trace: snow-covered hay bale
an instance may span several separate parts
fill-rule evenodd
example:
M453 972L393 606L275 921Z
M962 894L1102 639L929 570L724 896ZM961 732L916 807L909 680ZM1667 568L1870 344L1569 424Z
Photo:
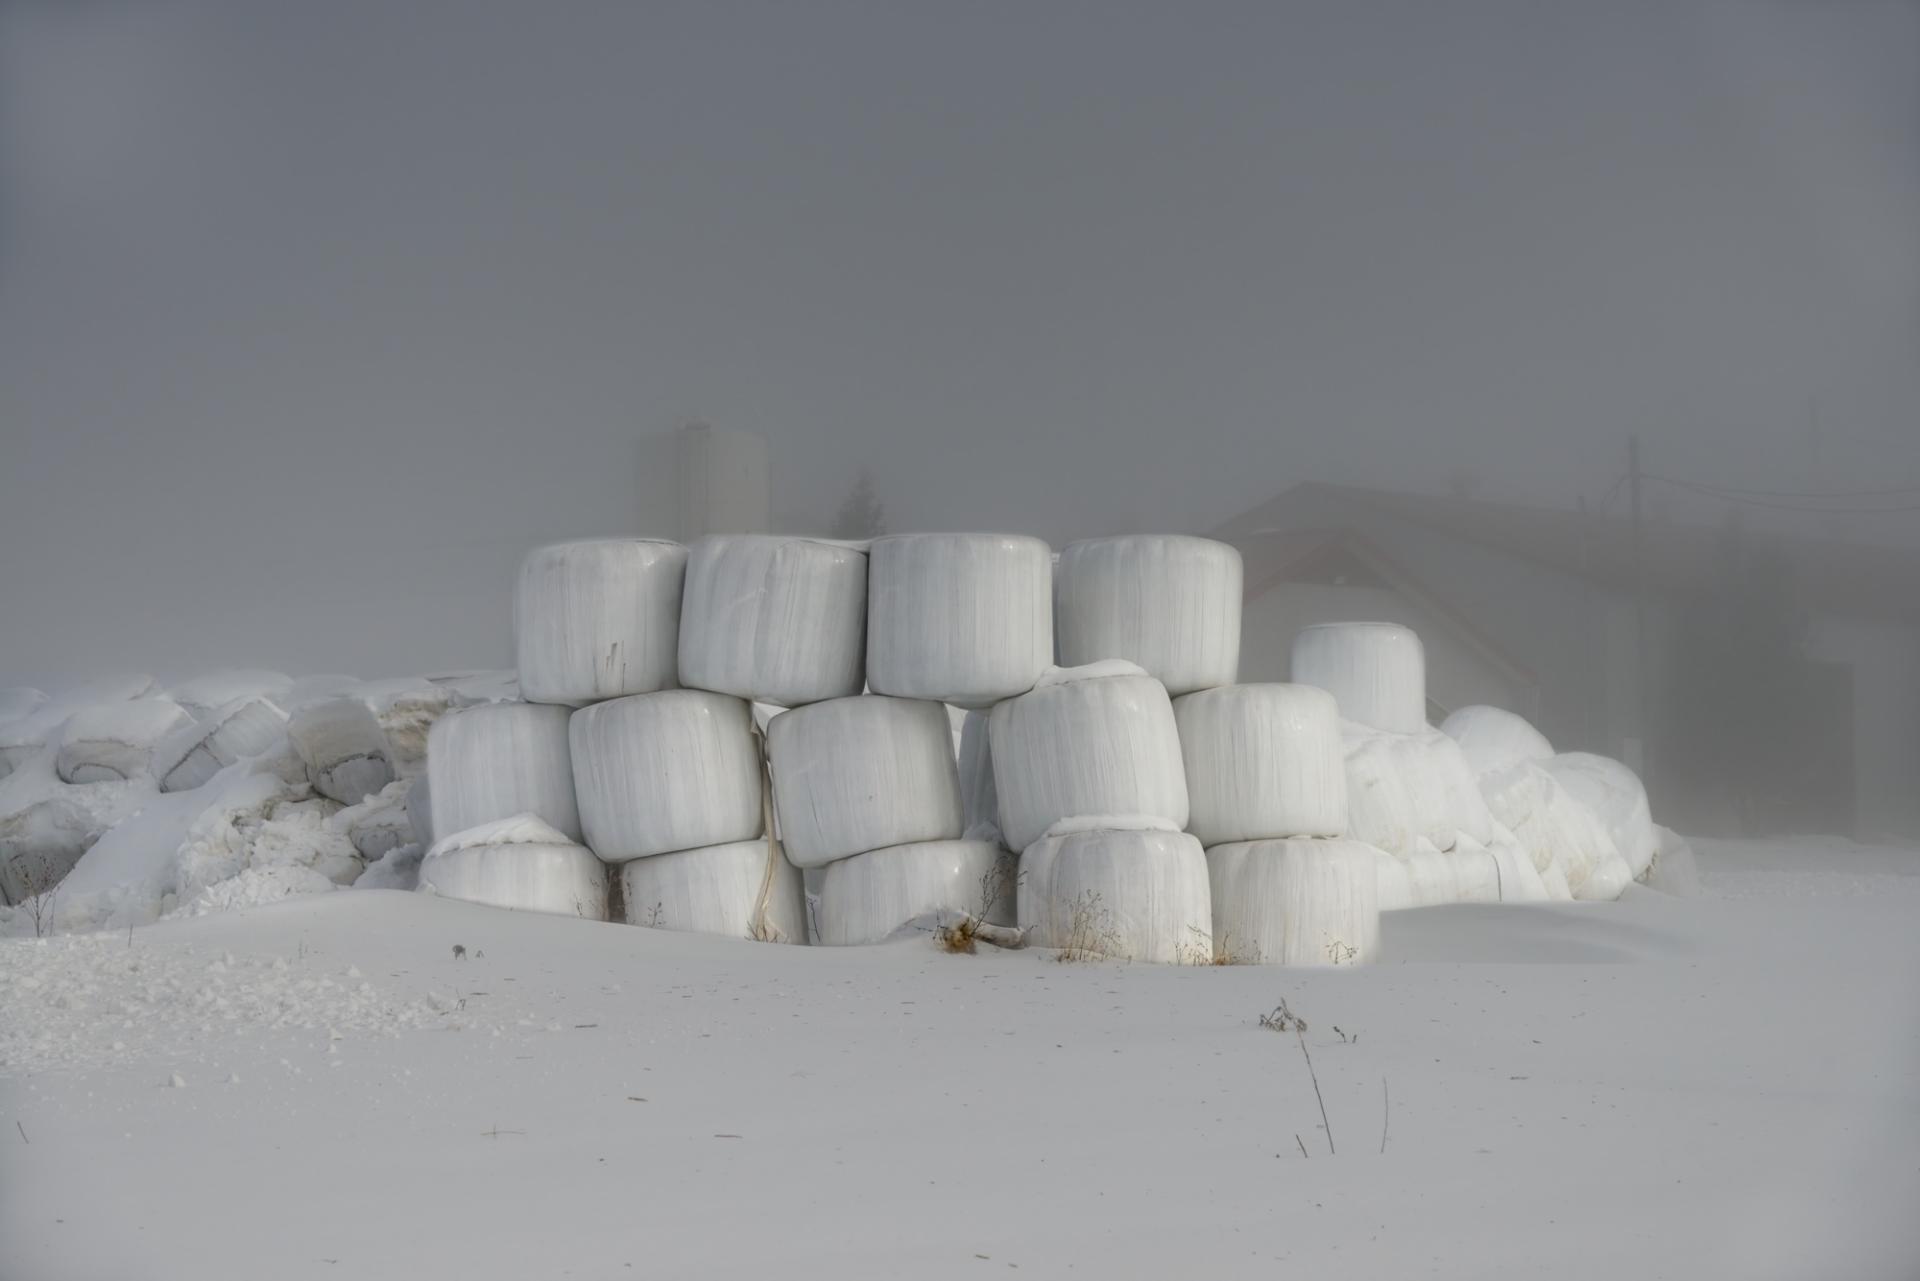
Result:
M367 682L357 692L372 711L387 745L388 756L396 777L406 779L426 773L429 733L439 719L462 703L453 688L438 685L423 678L403 678L394 680Z
M574 541L539 547L524 559L517 582L514 601L514 634L520 695L529 701L579 706L610 698L650 692L675 686L683 582L688 556L687 548L673 542L625 538Z
M1545 761L1555 754L1550 742L1524 718L1504 709L1482 705L1470 705L1451 712L1439 728L1456 741L1473 772L1477 775L1528 761Z
M1150 815L1183 829L1189 819L1189 801L1177 727L1167 692L1159 682L1124 663L1103 663L1075 669L1051 669L1032 692L996 705L990 716L991 753L1002 826L1009 846L1024 850L1061 819L1105 815Z
M1187 694L1173 701L1190 805L1189 829L1205 846L1267 838L1344 835L1348 823L1343 743L1333 696L1314 687L1276 683L1229 686Z
M206 673L175 684L167 691L171 697L197 719L206 719L238 701L252 698L280 702L294 686L293 677L269 670L231 669Z
M1447 856L1454 867L1457 901L1526 903L1548 901L1550 895L1528 852L1510 832L1496 823L1492 839L1483 843L1463 833Z
M388 752L387 741L371 708L359 696L343 695L308 704L292 713L287 726L288 738L306 768L308 779L317 791L343 804L356 804L366 796L377 794L396 777Z
M869 549L866 677L872 692L980 708L1027 691L1053 661L1052 574L1050 549L1042 540L1019 535L935 533L888 536L875 540Z
M1216 844L1205 852L1211 885L1213 933L1217 946L1231 962L1323 967L1372 961L1379 944L1379 905L1375 849L1361 843L1342 839L1283 839Z
M148 777L152 771L152 759L155 747L170 735L193 724L192 718L172 699L156 696L92 707L72 714L63 728L56 760L56 774L67 783L80 784Z
M789 707L859 694L863 688L868 560L864 551L841 544L800 538L751 535L713 535L694 543L688 562L678 650L680 684Z
M1402 859L1371 846L1366 846L1372 850L1376 881L1376 899L1380 911L1402 910L1416 906L1414 902L1410 870Z
M162 792L190 791L207 783L221 770L242 759L268 752L287 734L288 715L265 696L244 695L210 711L191 724L181 726L153 749L152 768Z
M412 842L413 833L405 803L412 786L411 780L396 780L375 796L335 814L329 821L331 827L345 834L359 856L369 864L378 862L395 849Z
M1140 828L1072 832L1040 839L1026 849L1019 862L1018 922L1031 945L1062 950L1074 957L1103 957L1154 963L1210 963L1213 957L1213 923L1207 863L1200 843L1185 833Z
M804 944L807 939L801 873L786 859L775 842L758 839L674 852L632 860L621 868L625 921L633 925L770 942Z
M446 836L429 851L418 869L418 890L488 906L605 920L608 905L606 868L591 852L533 815L521 815Z
M1244 571L1238 550L1221 542L1182 535L1133 535L1072 542L1060 554L1055 580L1055 633L1059 664L1070 667L1116 658L1137 664L1175 695L1233 683L1238 673Z
M1493 818L1455 741L1436 731L1407 734L1382 733L1348 721L1342 728L1350 836L1404 857L1421 838L1443 851L1451 848L1462 833L1483 844L1491 838Z
M956 749L963 810L963 831L969 839L987 839L997 843L1001 840L998 800L994 779L990 742L990 718L987 712L969 711L965 715Z
M765 797L760 749L748 703L730 695L687 689L624 697L574 712L570 727L575 789L586 841L604 860L615 863L669 852L751 841L764 833Z
M1539 871L1550 896L1557 898L1557 881L1563 880L1573 898L1615 898L1632 875L1609 833L1591 809L1575 800L1559 780L1539 763L1527 762L1480 776L1479 785L1492 816L1514 836ZM1600 879L1589 886L1597 871Z
M1608 834L1633 879L1643 878L1660 848L1660 837L1650 814L1648 798L1641 780L1629 767L1614 759L1587 753L1565 753L1550 758L1540 763L1577 802L1585 806Z
M1017 859L995 842L975 840L952 840L914 843L874 850L830 863L821 872L816 925L821 945L858 945L880 942L916 921L926 923L944 913L968 913L991 924L1011 925L1014 920Z
M1427 729L1424 652L1419 635L1402 625L1374 622L1316 624L1302 629L1293 640L1290 662L1291 681L1323 688L1333 694L1344 719L1387 732L1411 734Z
M767 742L780 835L793 862L805 869L875 849L917 842L958 839L963 833L963 816L957 770L946 709L939 703L862 694L784 711L769 723Z
M1424 837L1418 837L1407 854L1399 856L1408 873L1410 904L1416 907L1437 906L1463 901L1458 867L1453 860Z
M569 708L555 704L497 703L465 708L440 718L428 734L428 778L432 830L453 833L521 814L533 814L577 843L583 840L569 748Z

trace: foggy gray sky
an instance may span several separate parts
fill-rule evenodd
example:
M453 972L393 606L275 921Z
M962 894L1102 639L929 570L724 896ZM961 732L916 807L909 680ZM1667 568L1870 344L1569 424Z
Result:
M625 528L636 436L698 417L772 439L781 511L828 518L858 465L872 468L894 528L1008 528L1060 539L1119 528L1206 528L1302 479L1441 490L1471 474L1486 495L1564 506L1607 489L1636 430L1660 469L1724 483L1828 489L1920 480L1920 12L1914 4L833 4L25 2L0 8L0 685L119 667L175 673L240 662L373 675L507 662L511 570L533 542ZM1920 513L1856 521L1852 536L1915 539Z

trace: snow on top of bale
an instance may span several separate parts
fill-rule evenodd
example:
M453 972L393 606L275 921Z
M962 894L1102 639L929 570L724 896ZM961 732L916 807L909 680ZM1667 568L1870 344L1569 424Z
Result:
M576 845L567 835L533 814L523 813L451 834L437 841L428 853L429 858L466 849L506 845Z

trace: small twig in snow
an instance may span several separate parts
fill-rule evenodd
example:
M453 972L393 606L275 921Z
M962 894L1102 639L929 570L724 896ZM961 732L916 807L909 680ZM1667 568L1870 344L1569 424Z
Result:
M1310 1159L1310 1157L1299 1134L1296 1131L1295 1135L1296 1141L1303 1156L1303 1158Z
M24 1143L30 1144L30 1140L27 1136L22 1123L17 1118L16 1123Z

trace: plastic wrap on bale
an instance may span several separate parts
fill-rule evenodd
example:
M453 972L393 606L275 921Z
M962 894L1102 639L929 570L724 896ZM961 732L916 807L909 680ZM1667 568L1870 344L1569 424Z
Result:
M1233 963L1326 966L1365 963L1377 955L1379 942L1378 851L1362 843L1338 838L1261 840L1219 844L1206 850L1212 898L1212 921L1216 950Z
M749 705L738 697L685 688L629 697L594 705L574 713L570 728L575 788L587 843L604 859L615 863L674 851L725 845L760 837L764 831L765 800L761 752Z
M454 833L521 814L533 814L577 843L584 841L575 795L568 736L569 709L555 704L496 703L466 708L441 717L429 732L427 774L432 808L430 826L435 831Z
M181 727L155 747L151 766L163 792L189 791L206 784L221 770L245 758L256 756L273 749L287 733L288 715L265 696L241 696L213 710L194 723Z
M1414 902L1410 870L1403 860L1376 847L1366 846L1372 851L1376 880L1377 903L1380 911L1402 910L1416 906Z
M1449 855L1422 836L1416 838L1412 847L1405 855L1399 856L1408 873L1411 905L1418 907L1438 906L1463 901L1458 869Z
M1529 854L1508 831L1497 827L1492 840L1482 842L1463 832L1447 855L1454 865L1458 901L1470 903L1525 903L1546 901L1549 896L1544 883Z
M168 695L197 719L207 719L235 703L249 699L263 699L284 707L284 700L295 684L293 678L283 673L267 670L229 669L209 672L178 683L168 690Z
M808 869L881 847L962 837L963 819L959 783L946 709L938 703L869 694L826 701L784 712L769 723L767 741L780 833L788 855L797 866Z
M516 665L521 696L529 701L579 706L607 699L675 687L683 584L688 550L678 543L634 538L571 541L537 548L522 563L514 599Z
M193 724L192 716L169 698L154 696L96 706L74 713L63 726L56 761L56 772L65 783L80 784L150 777L155 747L172 735Z
M1660 848L1660 837L1651 816L1646 790L1638 776L1628 767L1615 759L1587 753L1566 753L1541 762L1541 766L1556 779L1574 800L1588 809L1607 833L1634 879L1643 878Z
M1014 924L1017 858L993 841L951 840L914 843L874 850L827 864L821 875L817 919L819 941L827 946L877 943L916 923L929 924L943 913L968 913L989 924Z
M688 562L678 650L680 684L789 707L860 694L864 685L867 555L856 547L822 540L758 535L714 535L694 543Z
M419 677L366 682L356 692L370 707L387 743L388 757L397 778L412 778L424 774L427 768L428 740L432 727L445 715L463 703L454 689Z
M292 712L287 728L289 740L305 766L308 778L318 792L343 804L356 804L367 796L377 794L396 777L388 753L387 741L371 708L358 696L344 695L313 702Z
M805 945L807 937L801 874L783 855L777 843L757 839L673 852L632 860L621 868L625 920L630 924L677 931Z
M1420 838L1442 850L1451 849L1461 832L1484 845L1492 836L1493 816L1455 741L1431 729L1414 734L1392 734L1347 721L1342 727L1350 836L1404 856Z
M875 539L868 553L866 680L873 693L938 701L978 709L1027 691L1053 661L1052 577L1050 549L1041 540L1016 534L900 534Z
M1072 542L1060 554L1055 577L1055 638L1059 664L1077 666L1115 658L1135 663L1175 695L1233 683L1238 673L1244 571L1239 551L1225 543L1182 535L1131 535Z
M1344 755L1335 701L1325 691L1308 686L1253 683L1200 691L1173 700L1189 800L1189 829L1205 846L1266 838L1345 835L1348 821Z
M1493 817L1512 834L1529 855L1551 894L1555 886L1547 871L1556 868L1575 899L1617 897L1619 889L1610 887L1616 878L1609 865L1616 864L1625 881L1632 878L1610 835L1591 809L1575 800L1562 784L1540 764L1529 762L1484 774L1478 782ZM1602 870L1602 881L1587 887L1597 868Z
M494 907L605 920L607 915L607 874L605 866L588 850L533 815L519 815L445 837L427 852L418 872L418 891Z
M1151 814L1184 829L1189 819L1189 801L1177 727L1169 697L1159 682L1125 663L1102 663L1076 669L1052 669L1032 692L996 705L990 716L991 753L1001 822L1008 846L1024 850L1058 820L1088 815Z
M1322 687L1334 695L1343 719L1387 732L1409 734L1427 730L1424 651L1418 635L1402 625L1376 622L1344 622L1311 625L1298 632L1291 647L1290 668L1292 682Z
M1185 833L1140 828L1125 830L1092 830L1047 837L1029 846L1020 857L1017 920L1031 946L1060 949L1072 956L1171 964L1210 964L1214 956L1211 893L1205 855L1197 840Z
M1439 728L1457 742L1472 771L1477 775L1529 761L1545 761L1555 754L1550 742L1524 718L1504 709L1482 705L1460 707L1448 715Z

